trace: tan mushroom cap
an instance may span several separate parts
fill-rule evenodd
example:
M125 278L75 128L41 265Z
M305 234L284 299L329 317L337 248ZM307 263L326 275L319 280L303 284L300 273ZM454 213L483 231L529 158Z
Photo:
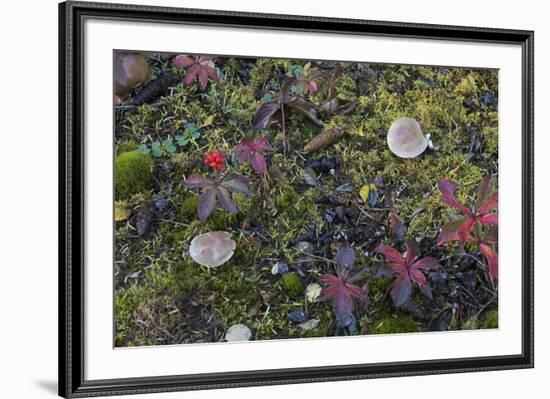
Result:
M134 87L145 81L149 74L149 66L146 57L140 53L130 53L120 52L116 54L114 62L114 72L115 94L121 96L126 94Z
M428 141L424 135L418 122L412 118L407 117L403 117L395 120L390 127L387 137L387 140L389 148L396 156L403 158L413 158L423 153L426 149L428 145Z
M228 261L233 255L237 244L230 237L230 233L223 231L215 231L199 235L192 239L189 251L191 258L200 265L213 268L217 267Z

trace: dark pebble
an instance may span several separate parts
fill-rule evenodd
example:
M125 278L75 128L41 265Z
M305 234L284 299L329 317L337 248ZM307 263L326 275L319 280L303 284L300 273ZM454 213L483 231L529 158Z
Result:
M288 318L292 321L296 323L302 323L308 320L308 319L304 312L300 310L296 310L298 311L293 311L289 313L288 314Z

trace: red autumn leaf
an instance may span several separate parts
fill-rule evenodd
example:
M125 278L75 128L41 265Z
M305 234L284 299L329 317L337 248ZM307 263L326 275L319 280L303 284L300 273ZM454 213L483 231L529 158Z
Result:
M321 276L320 280L325 286L321 292L319 301L323 301L329 299L333 301L333 309L336 317L337 327L343 328L349 325L352 319L353 305L353 299L361 303L366 303L368 300L368 291L348 281L349 273L345 273L340 277L328 274Z
M174 66L180 68L187 68L191 66L195 63L195 59L190 56L184 55L179 55L174 58L173 63Z
M220 183L221 186L225 188L231 192L236 192L241 193L247 196L251 194L248 187L249 181L246 177L234 174L229 174L224 177Z
M477 190L476 201L476 207L479 209L481 206L486 200L493 192L492 183L491 185L492 180L492 176L488 175L483 178L479 185Z
M219 186L217 187L216 196L218 201L224 210L228 211L226 212L234 213L238 212L238 209L232 200L230 192L225 188L223 186Z
M201 176L193 175L182 182L183 186L189 189L202 189L204 190L200 196L197 207L199 219L204 221L214 211L217 201L225 211L232 213L238 212L238 208L233 201L231 193L241 193L247 196L250 194L248 186L249 181L246 177L234 174L220 175L219 171L214 180Z
M448 180L441 180L438 185L441 192L442 198L445 203L461 211L465 216L472 216L472 211L462 204L456 197L454 193L456 190L456 185Z
M172 63L175 67L188 69L184 81L184 85L190 85L197 77L199 81L200 89L204 91L208 83L209 78L215 81L220 80L213 65L214 57L201 55L197 56L179 55L174 58Z
M200 176L196 175L192 175L189 177L185 179L182 183L183 186L189 189L201 188L205 188L210 187L214 185L213 181L207 178Z
M200 196L198 202L198 215L200 220L204 220L208 218L208 217L214 210L216 203L216 188L210 188L203 192Z
M390 287L390 292L395 306L398 307L407 302L412 292L412 283L416 284L424 295L431 298L431 288L424 274L422 273L436 268L439 264L437 260L431 257L422 258L415 261L416 257L414 252L412 243L407 243L407 251L404 258L400 252L393 248L383 244L378 246L375 251L385 256L388 262L387 266L391 271L397 275Z
M237 156L239 162L243 163L250 158L252 168L260 174L264 173L266 168L266 164L263 152L266 151L272 151L272 148L268 142L266 137L261 137L257 139L248 138L242 140L239 144L234 147L233 151Z
M498 279L498 254L494 250L491 245L498 242L498 230L497 226L491 226L488 228L486 228L484 236L480 239L475 239L472 237L467 241L478 245L481 254L486 260L490 276L493 279Z
M464 217L448 223L442 227L437 241L438 246L448 241L460 241L463 245L467 242L477 244L481 253L486 260L491 278L498 279L498 255L488 244L497 242L498 232L498 213L490 213L494 210L498 208L498 192L493 192L492 185L492 176L485 176L478 186L475 207L472 211L468 209L455 197L454 193L456 186L452 183L446 180L440 181L439 185L442 195L443 201L448 204L459 210L463 213ZM478 230L473 230L475 226ZM483 229L485 230L484 236Z
M462 217L447 223L443 225L440 231L437 241L437 245L441 245L446 242L451 241L457 241L459 240L457 231L460 226L465 222L465 218Z
M443 201L447 204L460 211L464 216L460 225L455 221L444 226L437 240L439 246L447 241L458 240L463 244L468 241L471 232L478 223L483 226L498 224L498 215L491 212L498 207L498 192L492 192L491 183L491 176L482 179L480 183L478 190L476 205L473 210L468 208L458 200L454 193L456 189L456 185L447 180L440 180L439 185Z
M479 247L481 253L485 258L487 262L490 276L494 279L498 279L498 255L491 247L487 245L482 243Z

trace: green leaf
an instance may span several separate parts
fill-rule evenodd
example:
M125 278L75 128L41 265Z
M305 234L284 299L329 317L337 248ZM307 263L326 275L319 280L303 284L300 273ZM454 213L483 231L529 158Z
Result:
M172 140L171 138L167 138L167 139L163 141L163 145L167 152L172 153L176 152L177 149L172 142Z
M182 147L187 145L189 141L184 135L180 135L176 136L176 141L178 145Z
M271 101L273 97L271 93L270 92L266 92L261 99L262 104L263 103Z
M196 140L197 139L200 137L200 132L197 128L195 124L196 123L188 123L185 130L188 135L192 138Z
M141 153L149 154L151 151L147 145L145 144L140 144L138 147L138 151L143 152Z
M154 142L153 142L151 147L152 155L157 158L162 156L163 154L163 152L161 148L161 143L157 141L156 141Z

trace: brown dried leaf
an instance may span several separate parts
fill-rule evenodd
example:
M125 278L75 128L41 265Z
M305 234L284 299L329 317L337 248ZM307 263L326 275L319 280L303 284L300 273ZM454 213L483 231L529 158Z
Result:
M155 216L155 206L153 201L149 201L140 207L136 216L135 225L138 236L142 237L147 234L150 230L152 226Z
M341 114L344 115L348 114L354 111L356 105L356 101L352 100L341 100L337 98L332 98L331 100L327 100L320 105L319 111L327 115Z
M347 134L342 128L338 127L333 128L328 130L323 131L304 146L303 153L310 153L327 147L338 142L340 140Z

